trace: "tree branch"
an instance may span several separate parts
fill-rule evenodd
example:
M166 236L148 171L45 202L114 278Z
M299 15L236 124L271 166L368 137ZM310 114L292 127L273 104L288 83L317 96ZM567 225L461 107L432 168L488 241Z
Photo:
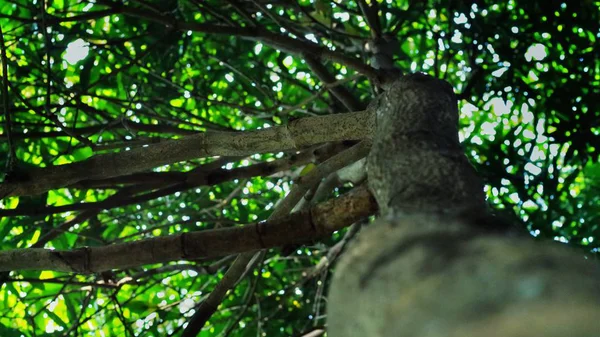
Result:
M294 184L291 192L277 206L275 210L270 216L267 223L291 217L290 213L298 202L302 199L308 188L312 187L324 176L335 170L347 165L350 162L367 154L370 147L370 142L366 141L362 142L334 156L323 163L318 167L302 178L299 184ZM254 255L253 253L245 253L238 256L236 260L216 287L206 300L202 302L199 308L190 320L188 325L183 332L183 337L191 337L196 336L201 329L216 310L223 299L227 291L234 286L235 282L240 279L243 273L248 271L250 261ZM301 215L301 212L296 212L292 215ZM263 250L260 255L265 255Z
M236 36L265 43L296 55L307 53L313 56L321 59L334 61L349 67L363 74L372 79L377 79L377 71L373 68L356 58L354 58L307 41L302 41L283 35L271 32L260 27L236 27L193 22L186 22L176 21L169 17L161 15L137 8L125 6L119 6L118 9L123 14L156 22L161 23L170 28L221 35Z
M341 86L332 86L327 89L333 94L333 96L336 98L350 111L356 111L364 109L363 105L346 87L339 85ZM307 56L306 55L305 60L311 71L326 85L337 82L336 81L335 77L328 71L326 67L313 57Z
M213 156L235 156L300 149L313 145L330 141L357 140L367 138L372 134L374 116L369 110L350 113L304 118L292 121L288 125L247 132L209 132L185 137L179 140L171 140L132 150L94 156L86 160L69 164L35 169L29 172L29 180L22 182L5 182L0 185L0 197L23 195L34 195L53 189L67 186L86 179L101 179L128 174L182 161Z
M0 26L0 53L2 64L2 103L5 119L5 129L8 145L8 154L6 172L8 174L13 174L17 161L14 144L14 138L12 134L12 129L11 112L9 108L9 104L8 89L9 85L8 72L8 61L6 53L6 46L2 29Z
M311 161L313 156L311 152L305 152L300 155L296 155L291 158L283 158L268 162L264 162L244 167L240 167L228 170L208 164L188 172L159 172L142 173L112 178L100 181L83 181L78 186L94 187L96 183L102 184L132 182L137 180L137 184L121 190L117 193L101 201L80 203L34 209L30 208L0 209L0 217L7 216L27 216L46 215L74 211L97 210L97 211L141 203L178 192L202 186L211 186L236 179L241 179L259 176L267 176L290 168L295 165L303 165Z
M379 20L378 12L378 8L377 1L371 1L371 5L368 5L365 0L356 0L360 8L364 18L366 19L367 23L371 29L371 34L373 39L381 38L382 34L381 24Z
M99 247L84 247L72 250L23 249L0 251L0 271L23 270L48 270L83 273L95 273L113 269L123 269L142 265L172 261L215 257L248 252L290 244L301 243L325 236L374 213L376 209L376 202L364 185L338 198L330 200L294 214L270 221L239 227L191 232Z

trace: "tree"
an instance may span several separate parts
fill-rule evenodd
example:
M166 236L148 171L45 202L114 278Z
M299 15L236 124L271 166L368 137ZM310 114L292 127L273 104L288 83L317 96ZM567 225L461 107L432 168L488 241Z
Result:
M598 330L599 5L591 2L389 1L0 1L3 107L2 136L7 170L1 186L2 335L589 335ZM570 251L554 242L567 242L579 249Z

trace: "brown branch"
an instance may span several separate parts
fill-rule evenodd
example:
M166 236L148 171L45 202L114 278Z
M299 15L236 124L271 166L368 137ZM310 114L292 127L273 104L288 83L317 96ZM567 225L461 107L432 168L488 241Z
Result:
M357 0L358 4L360 8L364 18L366 19L367 23L371 29L371 34L373 39L381 38L382 34L381 24L379 20L378 12L378 8L377 1L371 1L371 5L368 5L365 0Z
M55 127L60 127L65 135L72 137L76 139L80 142L89 146L93 145L88 139L80 135L73 132L73 129L66 126L61 122L56 114L53 114L46 110L47 105L45 104L44 108L40 109L30 104L26 98L22 95L20 90L9 83L9 85L11 90L18 100L24 105L31 111L33 111L40 116L49 120L54 123ZM4 196L0 191L0 197ZM47 78L50 80L50 77Z
M250 285L246 290L244 297L242 301L243 305L242 308L233 320L230 321L227 327L222 334L223 337L229 337L231 333L238 325L241 320L244 316L251 305L249 304L254 297L257 285L260 278L259 275L255 275Z
M51 15L46 12L46 22L49 24L55 24L69 22L76 22L92 20L102 18L110 15L119 14L119 10L115 8L110 9L87 12L83 14L66 17L59 17ZM0 18L6 18L11 20L20 22L25 23L39 23L40 19L36 17L30 18L26 18L15 16L3 14L0 13Z
M347 89L343 86L332 86L327 89L333 94L333 96L336 98L350 111L358 111L364 109L364 105ZM312 72L323 82L327 85L337 82L336 81L335 77L328 71L326 67L313 57L307 56L304 59Z
M235 261L211 294L200 305L189 321L187 326L183 332L182 336L187 337L191 337L196 336L214 313L222 302L228 290L232 289L238 281L243 278L245 274L252 270L252 264L251 259L256 259L253 261L263 261L265 254L265 250L262 250L257 256L252 252L242 254L237 257ZM293 207L299 200L302 196L302 194L292 192L287 195L282 203L278 204L274 212L273 211L266 222L272 222L281 218L290 213ZM340 157L339 153L328 160ZM295 185L293 190L296 190Z
M270 221L238 227L184 233L125 243L98 247L84 247L72 250L28 249L6 250L0 252L0 271L21 270L49 270L82 273L95 273L113 269L123 269L148 264L159 263L177 260L186 260L216 257L248 252L290 244L296 244L318 239L374 213L376 209L375 201L366 187L362 186L338 198L330 200L294 214Z
M174 172L160 173L145 173L111 179L106 179L115 182L133 182L137 177L139 185L124 188L114 195L103 201L96 203L85 203L91 207L80 213L74 218L52 229L41 237L32 247L41 249L48 242L54 239L74 226L83 222L96 215L101 211L109 206L114 207L120 207L150 200L177 192L179 186L184 186L180 190L190 189L203 184L209 185L239 178L247 178L261 175L265 176L282 171L296 165L306 164L314 159L320 161L328 158L339 151L344 150L346 146L342 144L324 146L282 159L231 170L224 170L220 168L224 162L229 162L226 158L199 167L187 173ZM162 187L157 191L136 196L135 194ZM177 188L173 188L172 183L180 183ZM93 182L89 182L91 187L96 186ZM7 216L1 209L0 215ZM98 183L108 184L106 180ZM28 213L22 215L32 215Z
M359 41L363 41L365 38L361 36L357 35L350 34L344 31L338 30L332 27L327 26L312 16L310 12L303 6L294 1L295 7L299 9L302 13L314 23L318 26L322 28L327 32L337 34L344 37L355 40Z
M57 278L49 279L27 278L10 278L5 281L10 282L18 282L37 283L60 284L65 285L69 285L81 287L93 287L102 288L117 289L119 285L107 283L93 282L85 282L66 280L62 280Z
M60 225L50 230L42 236L41 235L40 239L31 246L33 248L43 248L46 243L54 239L70 229L70 228L87 220L97 215L102 209L92 209L80 213L72 219L66 221Z
M82 203L34 209L21 208L9 209L0 209L0 217L11 216L25 216L46 215L74 211L94 210L98 211L141 203L168 195L202 186L211 186L236 179L242 179L260 176L268 176L281 171L288 170L293 166L306 164L314 159L311 151L307 151L302 154L267 162L231 169L224 169L220 167L210 167L211 165L204 165L192 171L186 173L178 172L165 172L159 173L155 172L141 173L111 178L99 181L85 181L73 186L89 188L125 183L132 184L137 184L114 195L102 201L96 202Z
M302 177L298 183L294 185L291 192L279 203L274 211L269 217L266 223L275 223L279 220L289 218L291 212L293 208L301 199L307 189L314 185L325 175L348 164L348 161L352 161L366 154L370 146L370 142L364 141L338 154L323 163L313 170L307 175ZM234 287L235 283L241 278L243 274L249 271L251 263L250 262L254 256L254 252L248 252L238 256L236 260L220 282L207 299L203 301L196 312L189 321L182 335L184 337L192 337L197 335L201 329L216 310L223 299L228 290ZM292 215L302 215L301 212L297 212ZM264 256L264 251L259 255Z
M72 131L77 134L93 134L100 131L107 130L123 129L137 131L152 133L169 133L175 135L188 135L197 134L200 132L192 130L180 128L166 124L145 124L127 120L122 122L114 123L110 125L99 125L76 128L71 128ZM63 131L51 131L45 132L29 131L26 133L12 133L13 139L30 139L51 138L67 136ZM2 133L0 136L0 140L4 140L8 138L7 133Z
M35 169L28 172L30 179L23 182L3 182L0 186L0 197L19 195L34 195L56 188L68 186L86 179L101 179L124 175L182 161L213 156L235 156L300 149L313 145L331 141L358 140L370 137L374 123L373 114L367 110L358 112L305 118L292 121L288 125L247 132L211 132L188 136L178 140L170 140L142 148L136 148L131 150L94 156L86 160L69 164Z
M260 27L236 27L193 22L186 22L176 21L171 17L152 12L144 9L125 6L120 4L106 3L112 8L108 10L101 10L76 16L64 18L59 18L52 16L46 19L48 24L77 21L85 21L99 18L110 15L121 14L144 19L160 23L171 29L174 28L179 30L190 31L221 35L236 36L262 42L294 54L299 55L306 53L321 59L334 61L349 67L363 74L372 79L377 79L378 72L373 68L356 58L345 55L339 52L328 49L308 41L302 41L286 36L271 32ZM31 19L10 17L15 20L31 23L38 22L37 18ZM6 15L0 15L0 17L6 17Z
M236 27L193 22L186 22L176 21L170 17L161 15L137 8L123 6L119 6L118 9L123 14L148 20L163 24L168 28L219 35L236 36L265 43L296 55L307 53L313 56L321 59L334 61L349 67L373 79L377 78L378 72L373 68L356 58L345 55L339 52L328 49L308 41L302 41L283 35L271 32L260 27Z
M239 255L220 281L206 299L201 302L196 311L189 321L181 336L184 337L195 337L218 308L228 291L233 288L243 275L249 271L248 267L255 254L254 252L248 252Z
M341 85L332 85L327 89L350 111L356 111L364 109L364 107L348 89ZM326 84L326 86L336 82L336 78L329 73L325 66L321 64L318 60L311 56L305 55L304 57L312 72L316 74L319 79ZM297 36L305 43L311 43L301 36L305 35L301 32L298 32L295 28L288 24L283 22L278 17L274 15L264 6L257 1L253 1L257 8L271 18L276 24Z
M230 262L234 258L230 256L219 260L209 265L205 266L197 264L172 264L166 265L156 268L144 270L133 275L124 277L116 283L120 284L135 282L138 280L155 276L159 274L176 271L192 270L199 274L205 274L203 275L213 274Z
M277 218L292 212L294 208L302 199L309 190L313 188L326 176L366 156L371 148L371 141L364 140L350 148L335 155L319 165L304 176L299 177L295 182L287 196L277 204L277 207L271 216Z
M0 25L0 50L2 65L2 103L5 119L5 130L9 148L6 171L7 174L12 174L15 169L17 161L14 144L14 138L12 132L11 112L9 108L9 104L8 89L9 85L8 72L8 59L6 53L6 47L4 38L4 34Z

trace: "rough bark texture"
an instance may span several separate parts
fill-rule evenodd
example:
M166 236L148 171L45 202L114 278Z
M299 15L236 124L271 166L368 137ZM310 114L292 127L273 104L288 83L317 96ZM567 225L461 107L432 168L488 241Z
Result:
M503 232L493 231L495 224L486 214L482 184L461 151L457 136L457 110L455 97L448 83L423 75L411 75L394 82L382 96L369 107L377 111L377 130L368 160L369 185L384 216L364 231L340 260L330 288L328 311L328 335L332 337L385 336L435 337L442 336L592 336L600 333L600 270L597 264L588 263L582 256L556 244L539 244L526 237L512 237Z
M291 244L302 244L322 237L373 214L376 210L375 201L365 187L357 188L337 198L315 205L310 208L274 220L250 224L245 226L181 233L177 235L162 236L149 239L96 247L84 247L72 250L59 250L36 248L0 251L0 271L25 270L48 270L83 273L96 273L113 269L123 269L148 264L165 262L184 259L195 259L216 257L249 252Z
M376 198L382 212L386 214L389 207L397 211L444 211L482 206L484 199L482 185L476 173L464 155L458 139L458 115L456 99L451 87L448 83L422 74L414 74L404 77L392 84L390 88L368 107L376 111L377 119L376 133L368 162L369 185Z
M511 238L489 235L478 235L464 223L434 216L414 215L377 223L358 235L358 240L345 254L336 269L335 279L330 289L328 317L328 335L332 337L385 336L435 337L494 336L554 336L558 337L595 336L600 332L600 272L597 266L557 244L538 244L527 238Z
M130 174L181 161L214 156L237 156L257 153L285 151L295 149L302 149L319 143L349 140L361 140L372 132L372 116L367 112L357 112L299 119L291 122L287 125L246 132L211 132L192 135L176 140L169 140L148 146L120 152L96 155L85 160L69 164L39 168L24 173L24 179L17 181L5 181L0 184L0 198L11 196L35 195L54 189L71 185L87 179L103 179Z

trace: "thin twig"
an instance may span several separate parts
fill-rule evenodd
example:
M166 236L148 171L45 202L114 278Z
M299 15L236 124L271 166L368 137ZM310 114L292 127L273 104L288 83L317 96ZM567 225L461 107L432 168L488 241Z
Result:
M46 68L47 85L46 89L44 110L47 115L51 115L50 109L52 88L51 69L51 57L50 53L51 47L51 40L48 34L48 27L46 23L46 1L42 0L40 4L41 6L41 13L42 23L41 27L42 29L45 42Z
M190 320L182 335L184 337L189 337L196 336L208 320L217 310L224 297L228 290L233 288L238 281L250 270L252 270L254 263L250 262L255 255L254 251L238 255L236 260L213 291L200 305L196 312ZM306 186L311 187L317 182L319 178L333 170L338 169L348 164L345 160L354 159L363 155L370 148L370 141L362 141L362 142L347 150L331 158L322 164L319 168L312 171L308 175L304 177L304 184L295 185L292 190L275 209L273 213L269 216L268 220L275 220L289 214L302 197L306 191L302 188ZM253 261L262 261L266 252L263 250Z
M6 173L13 172L16 164L16 157L13 138L12 135L12 128L11 113L9 110L9 105L8 88L9 84L8 75L8 59L7 59L5 43L3 32L0 26L0 47L2 63L2 73L3 81L2 86L3 106L5 117L5 123L6 137L8 142L9 150Z
M330 89L337 87L345 83L356 80L365 75L359 74L354 75L340 80L334 81L336 82L325 83L318 92L308 97L299 103L295 105L284 110L277 115L284 116L296 110L300 109L304 106L312 102L321 96L325 92Z
M368 5L365 0L357 0L358 3L364 18L366 19L367 23L371 29L371 34L372 38L376 39L377 38L381 38L382 32L381 28L381 24L379 20L377 2L375 1L371 1L371 5Z
M238 324L245 314L250 306L250 302L254 296L254 295L258 281L260 278L260 274L255 276L250 286L245 293L243 302L244 304L242 309L235 319L231 323L228 327L223 334L223 337L228 337L235 328L237 324Z

